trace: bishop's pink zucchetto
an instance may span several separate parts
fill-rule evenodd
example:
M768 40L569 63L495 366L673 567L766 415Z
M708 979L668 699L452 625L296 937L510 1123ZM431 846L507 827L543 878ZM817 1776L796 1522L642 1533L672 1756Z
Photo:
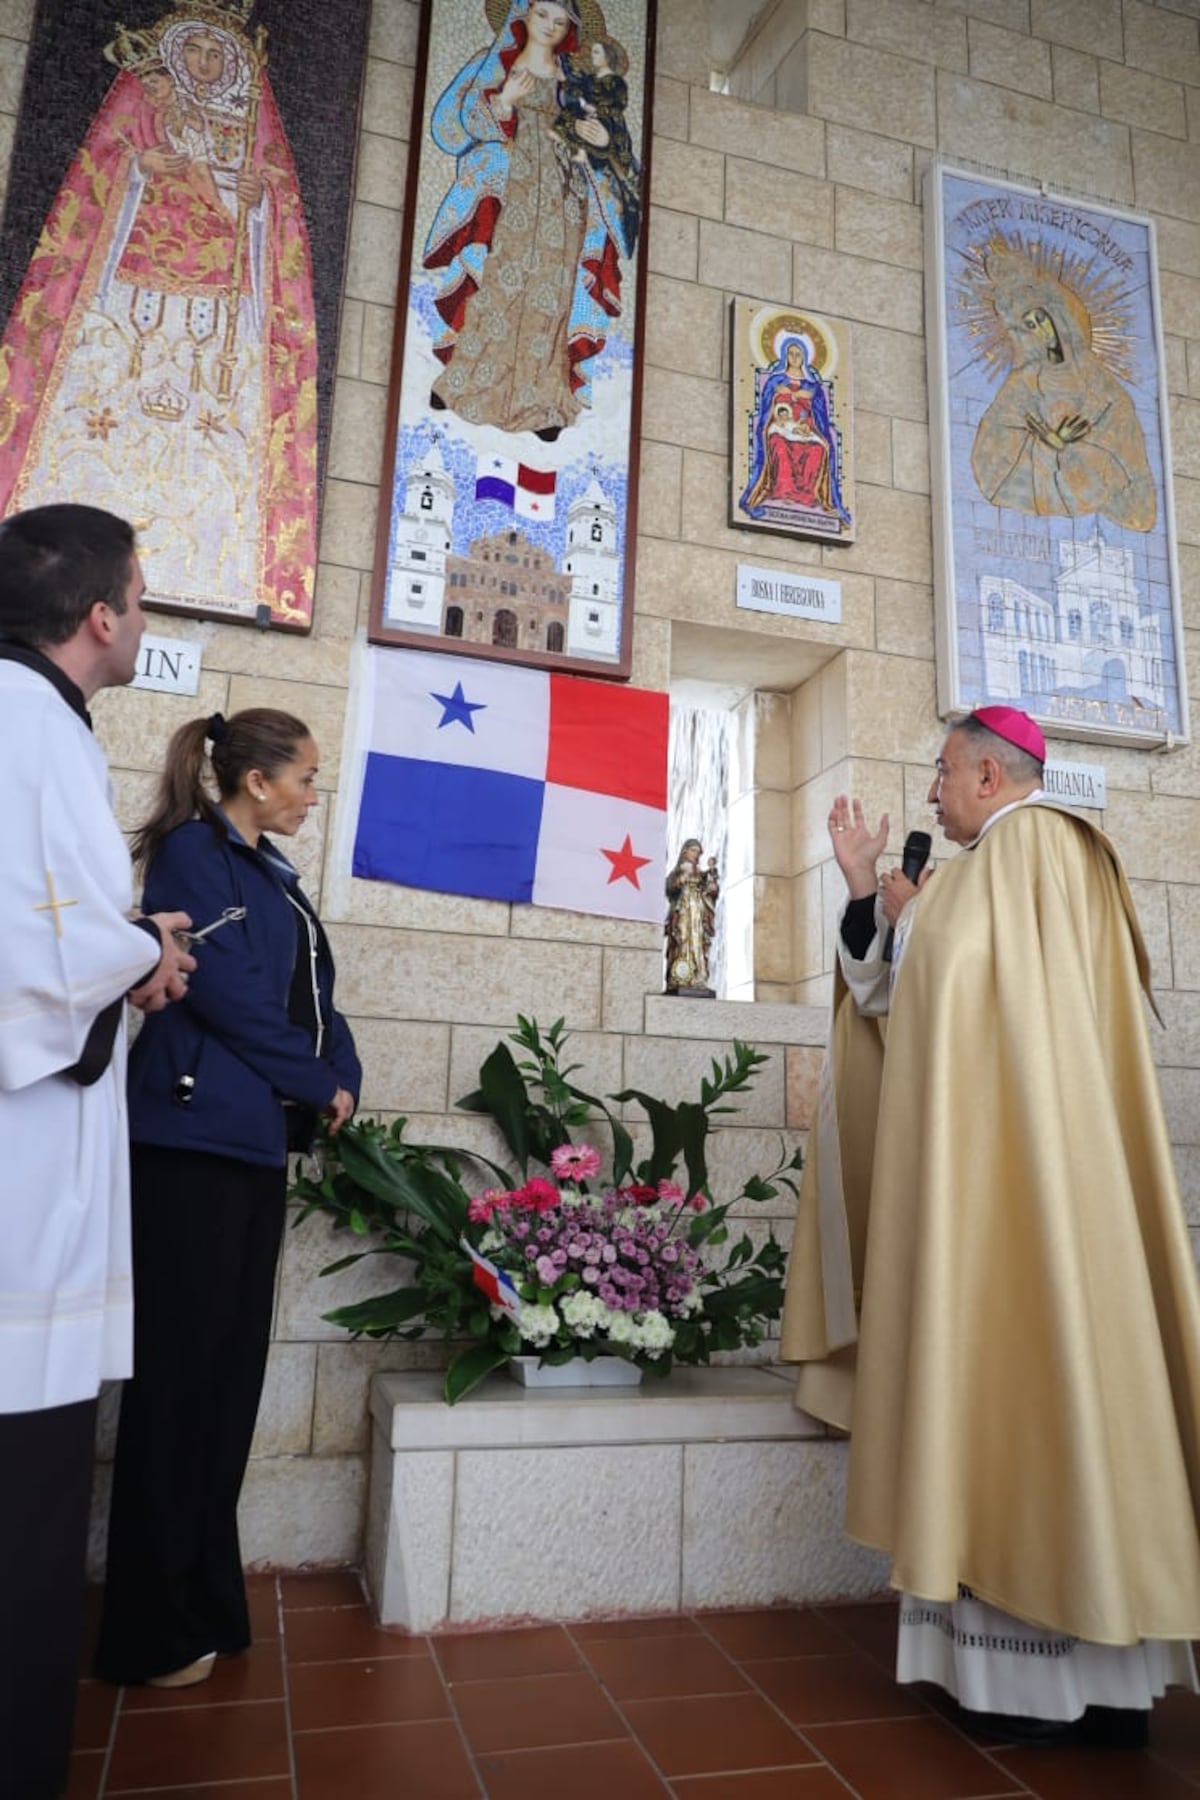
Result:
M971 717L996 735L1027 753L1040 763L1046 760L1046 745L1043 732L1034 719L1021 710L1005 705L989 705L974 710Z

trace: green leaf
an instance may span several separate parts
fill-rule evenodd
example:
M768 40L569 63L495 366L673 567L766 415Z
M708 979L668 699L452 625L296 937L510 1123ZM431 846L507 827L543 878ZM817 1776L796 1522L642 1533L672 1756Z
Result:
M370 1332L389 1331L423 1314L428 1303L428 1295L424 1286L400 1288L379 1296L332 1310L321 1316L327 1321L353 1332Z
M444 1384L444 1397L449 1405L454 1405L483 1381L487 1375L508 1362L510 1353L491 1340L469 1346L457 1354L447 1369Z
M494 1119L518 1163L522 1175L526 1175L529 1158L529 1099L526 1084L509 1049L503 1044L498 1044L485 1060L480 1069L482 1110L490 1114Z

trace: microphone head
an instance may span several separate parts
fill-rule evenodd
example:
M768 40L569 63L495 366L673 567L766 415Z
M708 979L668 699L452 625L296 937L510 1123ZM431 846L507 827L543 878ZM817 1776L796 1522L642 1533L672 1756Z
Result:
M932 846L931 834L922 830L914 830L907 835L902 858L902 871L907 879L914 882L928 860Z

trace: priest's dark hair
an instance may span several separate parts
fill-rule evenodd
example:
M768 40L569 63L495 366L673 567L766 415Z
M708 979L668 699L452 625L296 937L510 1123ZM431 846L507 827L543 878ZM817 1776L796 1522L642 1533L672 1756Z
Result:
M0 638L34 648L59 646L72 639L96 603L103 601L119 614L124 613L135 545L134 529L127 521L107 511L84 505L58 503L17 512L0 524Z
M131 847L134 861L148 867L167 833L197 817L208 823L223 841L227 835L226 823L214 802L209 770L214 778L218 799L229 800L236 795L245 776L255 769L270 781L296 756L303 741L312 735L306 725L296 716L275 709L250 707L223 720L219 714L190 722L177 729L170 740L153 812L132 837Z

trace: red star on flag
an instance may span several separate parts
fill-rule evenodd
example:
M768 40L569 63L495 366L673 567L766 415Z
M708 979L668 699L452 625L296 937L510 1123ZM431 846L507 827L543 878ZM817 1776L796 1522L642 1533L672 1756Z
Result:
M635 889L641 889L636 870L652 861L647 857L638 857L633 850L630 836L627 832L623 844L619 850L602 849L602 853L608 858L612 866L608 879L608 886L620 879L627 879Z

